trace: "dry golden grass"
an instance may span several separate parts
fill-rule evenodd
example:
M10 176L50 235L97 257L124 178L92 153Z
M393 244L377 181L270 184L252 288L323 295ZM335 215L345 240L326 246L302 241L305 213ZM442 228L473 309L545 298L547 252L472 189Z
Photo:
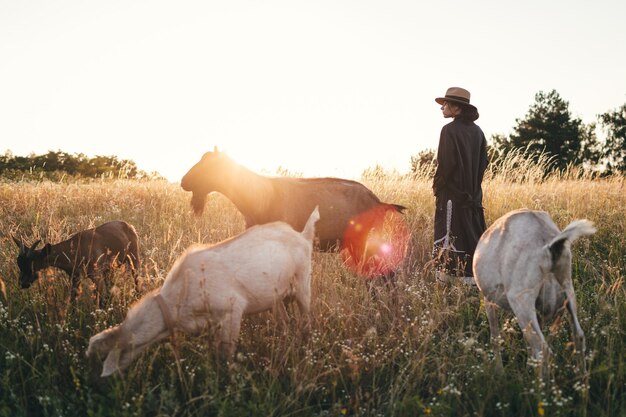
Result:
M337 255L314 253L312 338L304 342L293 325L283 330L268 313L246 318L235 364L227 376L217 367L209 333L198 338L184 337L180 346L181 368L176 367L169 342L150 349L134 363L123 378L98 379L99 365L83 358L89 336L122 320L129 306L141 295L133 292L131 281L121 273L114 276L116 287L106 310L97 310L91 283L83 281L83 292L74 305L68 305L69 282L63 272L51 270L30 289L21 291L17 281L16 248L9 235L22 235L28 243L38 239L55 243L76 231L118 218L134 225L140 237L142 257L141 294L160 286L175 259L193 242L218 242L244 230L243 218L223 195L211 195L204 216L192 217L188 196L178 185L160 181L133 182L124 180L84 183L0 182L0 276L6 285L6 297L0 299L0 415L457 415L617 415L625 405L626 361L626 308L623 278L626 253L624 180L620 177L594 181L576 173L544 179L539 167L527 166L489 174L484 183L487 224L510 210L525 207L548 211L561 228L577 217L593 220L600 231L590 239L582 239L574 246L574 273L580 306L579 317L588 338L590 371L582 375L573 364L567 325L557 326L549 341L555 350L554 375L548 384L540 383L527 365L526 347L514 322L507 319L504 328L506 378L493 372L486 320L477 291L460 286L442 287L435 283L432 272L424 267L430 259L434 205L429 178L368 178L365 182L382 200L407 206L405 218L412 234L408 256L398 275L399 285L395 303L383 284L372 297L363 281L346 270Z

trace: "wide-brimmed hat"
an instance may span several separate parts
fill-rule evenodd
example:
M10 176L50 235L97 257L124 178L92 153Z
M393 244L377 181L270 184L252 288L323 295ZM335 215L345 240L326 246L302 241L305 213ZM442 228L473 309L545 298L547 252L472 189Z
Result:
M470 93L468 90L458 87L449 87L446 92L445 97L439 97L434 100L441 105L445 102L452 102L470 106L470 107L477 108L470 103Z

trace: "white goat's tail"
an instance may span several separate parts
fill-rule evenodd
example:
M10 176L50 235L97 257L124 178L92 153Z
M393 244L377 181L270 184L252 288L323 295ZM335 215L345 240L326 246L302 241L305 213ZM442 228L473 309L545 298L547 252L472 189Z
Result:
M596 233L596 229L591 221L583 219L584 220L577 220L572 222L558 235L547 245L547 247L551 253L553 262L556 262L560 257L566 244L570 244L580 237Z
M315 233L315 224L320 218L319 210L319 206L316 206L309 218L302 232L302 234L307 240L312 241Z

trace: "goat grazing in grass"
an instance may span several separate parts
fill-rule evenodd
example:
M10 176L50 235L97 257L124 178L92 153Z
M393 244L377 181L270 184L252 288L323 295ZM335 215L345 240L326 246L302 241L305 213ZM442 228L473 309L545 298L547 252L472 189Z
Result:
M19 249L17 261L20 271L20 283L22 288L28 288L39 277L39 271L51 267L56 267L66 272L71 277L71 300L76 298L80 277L84 274L97 284L102 278L102 274L110 271L112 267L127 264L132 272L135 282L135 286L137 290L137 275L140 265L138 236L133 226L123 221L111 221L97 227L78 232L68 239L56 244L47 244L41 249L35 249L42 240L38 240L30 247L26 246L21 240L12 237Z
M577 308L571 273L571 245L577 238L595 233L595 229L589 220L578 220L571 223L561 232L546 212L523 209L510 212L499 219L485 231L480 239L475 252L473 266L476 281L485 299L485 306L498 367L503 368L498 341L500 335L496 306L512 311L516 316L534 358L542 363L541 372L543 378L547 376L550 351L540 327L537 312L543 317L550 320L565 307L569 313L575 347L584 359L585 337L577 318Z
M216 324L218 330L217 347L222 360L232 359L239 334L243 314L257 313L273 308L285 318L286 312L282 301L295 297L302 317L303 329L308 332L311 290L311 260L315 223L319 218L319 211L315 207L301 233L284 222L277 222L253 227L235 237L215 245L192 248L178 259L166 278L162 288L145 296L131 308L122 324L93 336L89 342L87 356L97 353L106 356L103 366L102 376L108 376L125 368L146 348L170 335L174 337L175 328L190 334L198 334L210 324Z
M336 178L303 178L269 177L258 175L237 164L224 153L216 150L204 154L199 162L194 165L184 176L181 181L182 188L193 193L191 202L196 215L203 212L207 195L212 192L218 192L226 196L244 216L246 227L277 221L284 221L297 230L302 230L310 212L318 205L321 216L316 231L321 251L331 251L341 248L351 259L352 264L365 265L371 257L366 253L366 249L371 252L374 245L374 241L366 242L345 241L346 233L355 228L359 231L350 235L366 240L371 229L381 228L387 215L400 213L406 208L400 205L384 203L370 190L362 184L355 181ZM403 258L408 240L408 234L381 246L376 256L387 257L391 247L396 258Z

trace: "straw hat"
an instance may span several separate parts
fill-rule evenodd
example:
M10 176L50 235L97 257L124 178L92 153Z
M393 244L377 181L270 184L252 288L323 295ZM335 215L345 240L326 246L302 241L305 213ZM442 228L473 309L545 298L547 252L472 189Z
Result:
M470 93L468 90L458 87L450 87L446 92L445 97L439 97L434 100L441 105L445 102L451 102L460 104L467 105L476 109L476 107L470 104Z

